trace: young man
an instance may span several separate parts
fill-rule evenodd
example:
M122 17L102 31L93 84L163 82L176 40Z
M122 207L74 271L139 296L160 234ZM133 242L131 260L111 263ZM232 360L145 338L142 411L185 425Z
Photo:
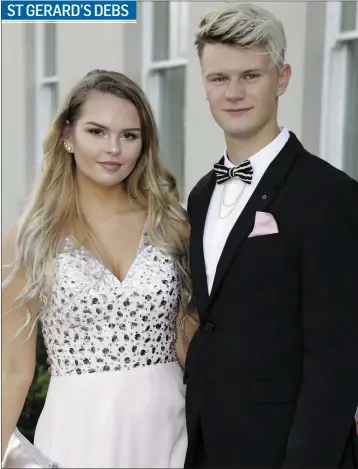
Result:
M277 121L278 100L288 86L292 69L284 61L286 42L282 24L266 10L252 4L238 4L208 13L201 21L196 40L207 97L213 117L224 133L227 150L211 172L202 178L191 192L188 204L192 227L191 240L191 266L195 297L200 317L200 326L189 347L186 363L188 446L186 467L234 467L238 468L309 467L352 467L354 463L355 428L354 417L358 397L358 183L323 160L306 151L295 135L286 128L279 128Z

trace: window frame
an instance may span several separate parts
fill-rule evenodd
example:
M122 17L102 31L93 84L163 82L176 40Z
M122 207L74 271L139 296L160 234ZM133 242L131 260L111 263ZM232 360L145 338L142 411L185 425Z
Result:
M188 59L179 57L173 58L173 57L179 49L178 44L178 26L175 22L174 14L170 15L169 31L170 37L169 58L164 60L156 61L152 59L154 20L154 1L142 2L142 22L143 26L142 33L142 75L141 80L142 87L150 100L158 121L160 127L160 91L162 83L160 71L181 67L186 67L188 64ZM188 4L188 2L169 2L171 13L178 7L179 3L184 3Z
M326 23L324 57L323 76L323 85L321 109L320 154L323 158L341 170L344 164L344 145L345 113L347 104L346 97L346 90L349 50L349 42L358 40L358 3L357 1L356 20L356 28L354 31L340 32L342 9L343 2L327 2L326 7Z
M43 157L43 141L49 129L50 122L48 120L48 116L50 115L49 108L52 104L51 97L52 90L58 91L60 80L57 71L57 64L55 59L55 74L50 76L45 76L46 53L45 48L46 35L45 30L45 23L38 23L33 26L35 26L35 120L36 124L35 147L35 155L36 169L40 170L42 165ZM55 22L55 34L57 35L58 30ZM55 46L56 48L57 41L55 41Z
M187 30L189 19L189 10L190 6L188 1L184 2L168 2L170 10L169 17L169 39L168 58L163 60L153 60L154 26L155 28L154 5L154 1L141 2L142 40L142 56L141 85L149 100L153 109L160 135L164 124L161 114L161 92L164 86L163 76L161 72L183 67L186 72L188 61L187 50L183 54L180 38L189 36ZM183 150L181 165L182 163L181 199L184 199L185 187L185 155ZM183 134L183 147L185 147L185 137Z

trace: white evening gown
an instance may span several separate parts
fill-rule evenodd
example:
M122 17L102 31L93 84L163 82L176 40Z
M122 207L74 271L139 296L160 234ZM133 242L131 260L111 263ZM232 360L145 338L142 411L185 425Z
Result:
M63 468L180 468L184 466L187 443L185 416L185 390L182 371L177 361L174 349L175 333L175 318L178 312L179 282L178 270L171 257L152 246L144 231L137 256L124 280L120 281L85 249L75 249L71 239L67 237L64 249L55 260L56 276L52 301L48 309L43 312L41 323L48 355L52 363L52 374L45 404L36 429L34 444L45 456Z

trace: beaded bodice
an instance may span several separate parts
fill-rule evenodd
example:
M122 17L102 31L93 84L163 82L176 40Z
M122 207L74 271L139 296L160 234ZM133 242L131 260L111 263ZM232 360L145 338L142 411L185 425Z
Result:
M56 375L67 375L108 371L115 371L176 361L174 348L175 336L175 322L178 311L178 305L180 282L178 269L171 256L154 247L150 242L147 233L144 232L138 253L125 278L122 282L86 249L76 249L71 238L67 238L63 250L55 259L56 274L52 297L46 310L41 311L41 324L48 355L51 361L51 374Z

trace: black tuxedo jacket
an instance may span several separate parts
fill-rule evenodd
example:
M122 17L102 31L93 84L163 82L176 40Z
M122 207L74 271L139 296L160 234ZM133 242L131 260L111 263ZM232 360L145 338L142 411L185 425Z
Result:
M356 438L353 419L358 403L358 183L323 160L307 152L292 132L287 144L270 165L230 233L218 264L212 292L208 294L203 249L203 231L210 199L216 183L213 170L201 179L189 195L188 210L192 226L190 253L194 293L200 318L200 326L189 347L186 364L187 402L186 408L189 443L185 467L232 467L241 468L306 467L353 467ZM253 228L256 211L268 212L274 216L280 233L247 238Z

